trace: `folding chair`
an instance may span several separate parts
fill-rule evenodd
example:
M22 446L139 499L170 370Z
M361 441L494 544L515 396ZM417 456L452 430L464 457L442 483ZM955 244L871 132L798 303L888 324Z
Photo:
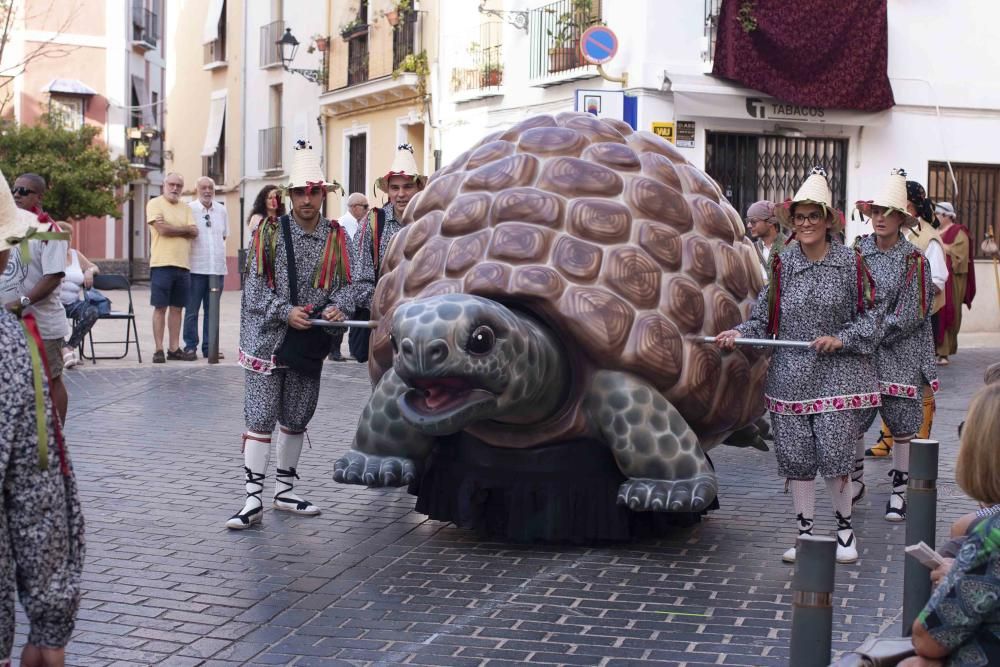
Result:
M126 276L114 274L98 274L94 277L93 288L103 291L125 290L128 295L128 311L113 310L109 313L101 315L98 320L126 320L126 339L119 341L95 341L93 337L93 329L88 333L90 348L90 356L88 357L83 349L83 343L81 343L81 356L86 359L90 359L95 365L97 359L122 359L128 355L130 346L134 341L139 362L142 363L138 332L134 312L130 282ZM95 351L95 345L121 344L125 345L124 353L119 356L96 356Z

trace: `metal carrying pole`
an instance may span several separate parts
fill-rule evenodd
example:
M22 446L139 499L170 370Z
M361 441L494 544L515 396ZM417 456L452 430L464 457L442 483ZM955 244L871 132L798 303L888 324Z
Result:
M733 342L738 345L769 347L801 348L802 349L810 348L812 342L806 341L776 340L772 339L760 339L736 338ZM712 336L691 336L689 339L695 342L712 343L716 342L716 337Z
M922 541L930 547L935 549L937 491L936 482L938 475L939 441L930 439L915 439L910 442L909 461L909 477L906 494L906 516L905 545L915 545ZM912 557L904 557L903 623L902 636L909 637L913 623L930 597L932 588L930 577L931 571Z
M208 305L208 310L205 316L208 317L208 364L218 364L220 305L223 276L210 275L209 277L210 283Z
M793 595L790 657L789 664L798 667L827 667L831 661L833 615L832 606L832 596L834 589L836 542L832 537L804 535L797 538L795 566L792 582Z
M329 321L321 319L310 319L308 322L314 326L340 328L363 328L372 329L377 328L379 322L372 320L355 320L333 321Z

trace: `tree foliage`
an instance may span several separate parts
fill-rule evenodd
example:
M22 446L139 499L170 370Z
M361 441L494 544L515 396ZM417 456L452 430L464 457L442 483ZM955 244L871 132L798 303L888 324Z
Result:
M29 172L37 173L46 179L49 187L43 201L43 207L57 220L79 219L88 216L110 216L120 218L126 184L137 176L124 157L112 158L108 148L97 139L101 129L87 124L77 130L66 129L46 115L38 126L28 126L6 121L0 124L0 168L11 186L18 174Z

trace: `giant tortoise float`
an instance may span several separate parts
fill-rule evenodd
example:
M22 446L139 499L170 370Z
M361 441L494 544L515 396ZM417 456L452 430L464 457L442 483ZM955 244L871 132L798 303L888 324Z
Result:
M590 442L609 452L623 478L610 502L634 511L701 512L714 502L719 484L706 452L763 414L762 388L767 366L766 354L746 347L727 354L692 338L728 330L746 318L762 286L760 267L739 216L710 177L687 161L673 145L648 132L635 132L627 124L580 113L535 116L487 137L434 176L407 207L402 227L387 252L372 305L373 331L369 371L375 389L362 415L351 450L335 463L335 481L374 487L418 484L436 447L462 433L489 450L490 466L502 465L504 458L558 444ZM557 463L570 476L579 462L572 448L562 450Z

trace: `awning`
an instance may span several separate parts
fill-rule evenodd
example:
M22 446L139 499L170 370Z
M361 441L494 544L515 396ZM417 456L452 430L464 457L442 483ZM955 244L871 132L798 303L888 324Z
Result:
M223 128L225 117L227 90L223 89L212 93L208 121L204 143L201 155L204 157L212 156L217 150Z
M137 75L132 75L132 83L139 105L139 109L142 120L142 125L152 127L156 125L154 113L151 104L151 100L145 79Z
M93 96L98 94L97 91L78 80L72 79L61 79L57 78L50 81L42 90L42 92L84 96Z
M216 41L219 37L219 25L223 12L225 0L209 0L203 33L203 44L207 44Z
M672 88L675 105L675 117L701 117L767 121L782 123L799 123L856 126L886 125L890 111L876 112L865 112L790 104L752 91L747 94L733 94L729 91L703 92L701 87L697 92L685 92L682 85L674 84Z

